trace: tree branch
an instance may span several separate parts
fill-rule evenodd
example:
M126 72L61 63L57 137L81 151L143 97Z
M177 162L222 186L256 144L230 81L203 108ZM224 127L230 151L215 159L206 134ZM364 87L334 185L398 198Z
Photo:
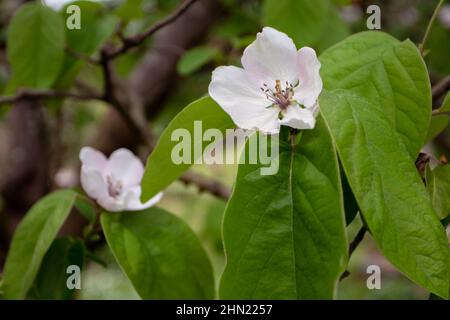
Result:
M11 96L6 96L0 97L0 105L7 104L11 104L26 99L54 98L60 97L63 98L70 98L82 100L102 100L102 96L97 94L91 93L86 93L68 92L53 90L25 89L21 89L15 95Z
M136 47L143 43L146 39L161 29L175 21L187 11L197 0L185 0L174 12L164 19L156 23L149 28L143 32L130 37L121 37L122 42L121 46L112 50L108 54L108 59L113 59L122 54L126 52L132 48Z
M182 181L185 185L194 185L198 188L199 192L206 192L223 200L227 201L231 195L231 191L229 188L217 181L212 179L209 179L201 175L197 174L193 172L187 172L178 180Z
M438 100L441 96L447 93L450 89L450 74L432 87L432 93L433 101L434 101Z

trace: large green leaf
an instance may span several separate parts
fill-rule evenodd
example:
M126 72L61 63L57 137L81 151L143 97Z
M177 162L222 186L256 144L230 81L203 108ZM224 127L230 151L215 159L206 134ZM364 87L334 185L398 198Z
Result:
M448 165L439 166L432 170L427 167L426 175L427 189L431 197L433 205L440 220L445 219L450 213L450 165L446 164Z
M214 281L211 264L197 237L183 221L166 211L156 208L151 208L141 212L133 213L128 212L122 213L104 213L101 217L101 222L108 243L122 269L131 281L139 295L144 299L214 299Z
M81 29L71 29L65 28L67 42L67 46L69 53L65 55L61 70L58 77L57 83L58 87L63 88L70 86L81 69L86 65L86 61L81 57L86 56L90 56L96 52L99 48L114 32L117 21L116 17L108 14L102 4L89 1L76 1L70 4L77 5L80 9L81 14L80 25ZM61 14L64 18L68 17L66 10L62 10Z
M348 28L341 20L334 6L327 0L285 0L281 1L277 0L265 0L263 8L263 20L264 24L275 28L289 35L299 47L304 46L309 46L318 47L318 49L324 49L342 39L349 33Z
M345 270L347 259L347 244L345 232L345 221L341 185L336 154L330 136L321 119L319 119L316 128L303 133L299 142L293 146L284 139L280 139L279 170L275 175L260 175L260 165L240 164L235 187L225 213L223 232L227 263L221 282L220 297L226 299L333 299L340 274Z
M321 73L326 89L345 89L358 94L373 103L381 105L388 119L397 132L414 160L425 141L431 114L431 96L430 83L425 65L416 47L409 40L401 42L383 32L370 31L360 33L350 37L329 49L321 55L320 60L322 64Z
M64 31L65 27L61 16L47 7L37 4L28 4L21 7L12 20L8 31L7 46L7 50L8 58L12 68L14 80L16 87L23 87L46 88L50 87L56 79L62 63L64 55Z
M357 95L344 90L338 90L331 93L323 93L320 100L321 112L334 138L344 170L362 213L373 237L385 256L401 271L418 284L443 297L447 297L449 292L449 255L448 242L445 232L436 215L422 181L408 152L395 130L385 107L377 102L373 103Z
M45 254L52 243L60 228L69 214L76 199L77 195L74 191L68 190L57 191L43 198L33 206L18 226L13 237L5 265L4 269L2 289L4 299L23 299L26 295L36 276Z
M67 272L67 268L72 265L78 266L81 269L84 263L85 246L81 240L77 240L65 238L60 238L54 240L43 260L38 274L29 295L33 299L57 300L72 299L76 291L67 287L67 280L69 276Z
M222 108L209 97L204 97L190 104L177 115L169 124L162 134L156 146L147 161L145 172L142 182L142 201L146 201L155 195L178 178L197 160L199 155L197 151L203 152L203 149L211 143L203 141L203 132L211 128L220 130L225 135L226 129L235 128L235 125L229 116L224 112ZM187 163L175 164L172 158L172 152L175 146L181 144L179 140L172 141L172 135L177 130L186 130L190 135L191 141L186 141L191 148L191 155L192 163ZM195 121L201 121L201 130L194 132Z

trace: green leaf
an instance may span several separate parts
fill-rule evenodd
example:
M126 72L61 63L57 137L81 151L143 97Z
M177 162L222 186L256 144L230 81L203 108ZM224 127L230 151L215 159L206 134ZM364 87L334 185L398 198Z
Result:
M441 107L438 110L439 113L450 113L450 90L446 95L443 102Z
M338 14L335 7L327 0L315 1L317 0L286 0L282 1L276 0L265 0L263 8L263 24L273 27L289 35L294 41L298 47L307 46L318 46L321 50L342 39L349 33L348 27L343 23Z
M417 49L412 42L408 40L401 42L382 32L371 31L360 33L352 36L332 47L322 54L320 58L322 64L321 73L325 88L330 90L339 89L345 89L355 93L373 103L382 106L383 110L391 124L396 130L401 140L406 146L411 158L415 159L419 151L425 142L431 114L431 96L430 83L426 67Z
M82 269L84 262L84 245L81 240L76 240L65 238L61 238L59 239L55 239L46 254L43 260L38 274L35 280L34 285L30 291L30 296L34 299L57 300L67 300L73 298L75 291L68 288L67 285L67 277L68 279L67 268L71 265L75 265Z
M11 65L16 86L21 87L46 88L50 87L54 82L60 69L64 55L64 31L65 27L61 16L49 8L38 4L28 4L22 6L14 16L9 27L7 39L7 51L8 59Z
M121 5L116 9L115 14L122 19L122 20L127 22L135 19L139 19L143 17L144 13L142 9L143 4L143 0L124 0Z
M199 157L204 148L211 144L202 142L203 132L211 128L219 129L224 134L227 129L236 128L229 115L224 112L222 108L209 97L204 97L190 104L177 115L169 124L162 134L155 148L152 152L147 161L146 167L142 183L142 193L141 200L146 201L155 195L181 176ZM190 147L191 162L187 163L175 164L172 158L172 152L176 146L184 142ZM184 130L190 134L191 141L178 140L172 141L172 135L175 130ZM201 128L200 132L194 132L194 121L201 121Z
M95 203L89 198L79 194L77 194L77 197L74 205L80 214L84 216L88 221L92 223L96 218Z
M370 101L344 90L322 93L320 101L321 112L334 139L345 173L373 237L387 259L403 273L418 284L443 297L447 297L449 292L449 272L448 268L450 261L447 236L435 213L428 195L408 151L395 130L384 105Z
M261 165L240 164L235 187L225 213L223 228L223 233L227 264L221 280L220 295L221 299L330 299L334 297L338 280L347 265L347 244L345 232L345 221L341 185L336 154L329 134L320 117L315 129L304 131L298 144L293 148L289 142L283 139L280 140L279 171L274 175L261 175L260 170Z
M68 5L77 5L80 9L81 14L80 29L72 29L64 28L66 33L68 51L71 53L65 55L62 67L58 77L57 83L59 88L65 88L70 87L81 69L86 65L86 61L76 55L92 56L100 47L113 33L118 20L115 16L109 15L102 4L89 1L76 1ZM65 10L62 10L61 15L65 20L69 17Z
M431 170L427 167L426 173L427 189L431 197L433 205L438 215L439 219L444 220L450 213L450 165L437 166L434 170Z
M432 116L428 130L426 140L427 142L432 140L445 130L449 123L449 117L446 115L434 115L436 116Z
M33 206L20 223L15 231L6 261L4 269L3 282L4 299L24 299L36 276L44 256L70 212L74 204L77 195L74 191L68 190L57 191L41 199Z
M101 222L108 243L116 259L140 296L144 299L214 299L214 281L211 264L197 237L183 221L166 211L156 208L151 208L141 212L133 213L128 212L120 213L104 213L101 217Z
M189 75L197 71L210 62L217 56L219 52L217 48L213 48L208 46L199 46L189 50L183 55L179 61L177 66L177 70L180 75L185 76Z

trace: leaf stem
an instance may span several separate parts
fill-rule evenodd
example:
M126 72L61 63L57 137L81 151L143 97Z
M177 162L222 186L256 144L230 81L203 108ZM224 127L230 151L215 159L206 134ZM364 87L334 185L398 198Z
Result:
M348 255L349 257L349 261L353 253L362 241L364 238L367 229L364 224L360 229L351 243L350 242ZM341 274L340 281L341 281L351 274L350 273L347 269L342 275Z
M429 36L431 32L432 27L442 6L444 2L444 0L440 0L435 9L431 18L429 22L425 33L421 43L419 45L419 50L422 56L424 56L424 54L425 46L428 40Z

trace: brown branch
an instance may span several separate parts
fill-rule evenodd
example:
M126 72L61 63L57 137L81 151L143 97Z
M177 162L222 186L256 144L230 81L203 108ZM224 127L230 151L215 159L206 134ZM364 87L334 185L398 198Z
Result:
M74 58L79 60L83 60L92 65L98 65L99 63L99 61L94 58L93 58L86 54L79 52L76 51L69 47L67 47L66 46L65 51Z
M432 87L432 93L433 101L435 101L445 94L450 90L450 74Z
M363 225L360 229L351 243L350 242L348 256L350 261L350 259L353 253L362 241L364 238L367 228ZM347 270L341 275L340 280L341 281L350 275L350 272Z
M121 36L122 44L121 46L112 50L108 54L108 58L111 60L133 48L138 46L143 43L146 39L161 29L175 21L187 11L197 0L185 0L174 12L164 19L156 23L146 30L131 37L127 37Z
M206 192L210 194L226 201L228 200L231 194L231 190L229 188L218 181L204 177L204 176L197 174L193 172L186 172L179 180L187 185L195 185L200 192Z
M50 90L30 89L20 89L17 94L10 96L6 96L0 97L0 105L5 104L11 104L26 99L54 98L70 98L82 100L102 100L101 96L96 94L90 93L84 94L86 93L68 92L60 91L49 89Z

